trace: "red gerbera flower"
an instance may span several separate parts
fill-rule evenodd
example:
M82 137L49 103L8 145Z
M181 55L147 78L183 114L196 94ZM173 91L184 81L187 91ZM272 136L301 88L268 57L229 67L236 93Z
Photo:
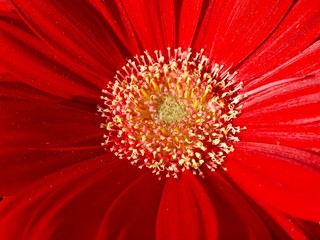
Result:
M0 239L299 239L316 239L320 237L320 145L319 128L320 76L320 2L312 0L292 1L207 1L195 0L173 1L95 1L38 1L13 0L11 4L2 1L0 24L0 122L0 164L1 170L0 195L3 199L0 205Z

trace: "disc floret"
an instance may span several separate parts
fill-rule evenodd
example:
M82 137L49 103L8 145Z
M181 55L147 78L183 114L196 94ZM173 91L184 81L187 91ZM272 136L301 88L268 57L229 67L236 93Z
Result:
M203 50L194 54L189 50L183 51L179 48L172 51L169 47L167 53L163 54L159 51L155 51L153 58L147 51L141 56L136 56L134 61L130 59L122 70L117 72L114 82L108 84L103 96L105 108L98 108L102 115L107 120L100 125L107 130L104 145L120 158L125 158L135 165L150 168L157 175L164 174L168 177L178 177L181 172L189 170L196 174L203 175L204 169L214 170L223 163L227 154L234 151L233 143L240 140L236 136L240 131L240 127L234 126L232 122L239 115L241 107L239 103L242 97L239 93L243 84L234 80L235 73L231 74L220 65L211 63L207 57L203 55Z

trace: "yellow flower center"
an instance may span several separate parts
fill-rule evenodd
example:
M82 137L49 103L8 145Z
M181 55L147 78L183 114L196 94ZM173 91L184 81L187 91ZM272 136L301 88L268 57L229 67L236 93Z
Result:
M173 122L178 122L180 121L187 116L187 112L185 108L185 105L176 99L172 96L164 96L161 102L158 107L156 118L157 120L158 118L160 122L172 123Z
M234 150L233 143L240 140L236 136L240 131L240 127L233 126L232 122L240 112L239 102L241 98L239 91L243 83L234 81L233 77L235 73L231 74L223 69L221 65L210 63L209 59L203 55L203 51L193 54L191 50L183 51L179 48L172 51L169 47L166 55L156 50L154 59L147 51L141 57L136 56L135 61L129 60L122 72L118 71L114 81L108 85L104 91L105 108L98 108L102 115L106 120L101 126L108 131L104 145L120 158L125 158L135 165L150 168L155 174L176 177L185 170L189 170L196 174L202 175L205 169L213 171L222 164L227 154Z

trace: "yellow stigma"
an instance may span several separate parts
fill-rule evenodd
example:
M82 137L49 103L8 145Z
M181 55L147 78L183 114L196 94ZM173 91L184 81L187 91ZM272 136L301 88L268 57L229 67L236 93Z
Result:
M203 51L193 54L191 50L183 51L179 48L172 51L169 47L167 53L163 54L159 51L155 51L155 58L147 52L140 57L136 56L135 61L129 60L122 72L118 71L114 82L109 84L104 92L105 108L98 108L102 115L106 120L101 126L108 131L104 144L119 158L125 158L135 165L150 168L157 175L163 174L167 177L178 177L181 172L189 170L196 174L203 175L205 169L213 171L222 164L227 154L234 150L233 143L240 140L236 136L240 131L240 127L233 126L232 122L240 112L241 106L238 105L241 99L240 90L243 83L234 81L233 77L235 73L231 74L227 71L222 71L223 67L217 64L212 64L208 58L203 55Z
M178 122L184 119L187 115L184 104L178 101L178 100L171 96L164 96L159 106L157 111L156 118L163 122L170 123L174 122Z

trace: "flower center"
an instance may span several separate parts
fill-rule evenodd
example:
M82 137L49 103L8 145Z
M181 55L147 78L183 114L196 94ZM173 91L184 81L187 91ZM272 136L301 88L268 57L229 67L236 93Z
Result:
M236 136L240 131L240 127L233 126L232 122L240 112L241 107L238 103L241 99L240 90L243 83L233 80L234 74L222 70L223 66L210 63L209 59L203 55L203 51L193 54L191 50L183 51L179 48L172 51L169 47L166 55L156 50L154 59L147 51L141 57L136 56L135 61L129 60L127 64L123 67L123 71L118 71L114 82L108 85L104 91L105 108L98 108L102 115L106 120L101 126L107 130L106 139L104 143L118 158L125 158L135 165L150 168L157 175L164 174L168 177L178 177L181 172L189 170L196 174L202 175L205 168L213 171L222 164L227 154L234 150L233 143L240 140Z
M187 112L186 112L184 104L178 101L178 100L173 97L169 96L165 96L160 104L157 112L156 119L158 119L162 122L170 123L174 122L178 122L180 121L187 116Z

